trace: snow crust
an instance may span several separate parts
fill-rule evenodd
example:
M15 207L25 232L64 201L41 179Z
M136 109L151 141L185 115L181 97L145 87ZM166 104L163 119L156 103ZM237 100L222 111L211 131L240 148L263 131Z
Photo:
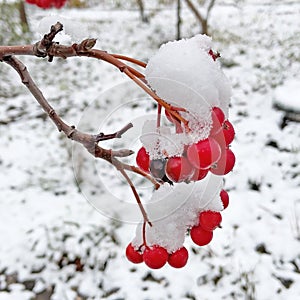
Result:
M274 96L275 96L274 103L275 104L279 107L292 111L300 113L300 83L299 79L290 79L281 86L280 86L275 89Z
M228 118L228 109L231 92L230 83L222 71L218 60L214 61L208 52L213 46L211 38L205 35L198 34L191 38L182 40L169 42L161 46L157 53L148 62L145 73L146 79L154 91L163 99L172 105L186 108L190 115L191 121L197 121L205 127L209 127L211 123L211 119L209 113L212 107L217 106L221 108ZM204 139L209 130L200 130L199 139ZM195 123L193 127L194 131L198 129Z
M36 29L42 39L45 33L49 32L49 30L54 23L55 25L57 21L64 25L63 26L63 31L59 32L55 37L55 41L61 43L72 43L79 42L89 37L89 34L85 24L78 20L74 20L54 13L50 13L50 14L42 18L38 24Z
M187 229L192 227L198 225L198 221L199 213L204 210L221 211L223 208L219 193L223 186L223 178L211 174L201 181L193 182L188 184L183 182L173 185L165 184L155 191L151 199L146 205L146 210L153 227L147 226L146 231L147 245L160 245L167 249L170 253L182 247L184 242ZM143 244L142 231L142 224L138 224L136 232L136 236L132 244L138 247Z
M184 144L189 144L206 138L209 134L212 122L211 115L211 109L216 106L220 107L227 118L231 91L231 87L228 80L222 71L218 60L214 61L208 53L213 46L211 38L206 35L202 35L198 34L192 38L169 42L161 46L157 53L149 60L145 72L146 79L157 95L170 104L176 107L184 108L187 111L179 113L189 122L190 131L189 136L185 134L171 134L164 128L160 128L161 137L151 138L155 136L155 131L152 123L146 123L143 129L143 135L141 140L145 147L149 152L150 156L156 158L159 154L157 153L165 150L170 156L177 156L182 153Z

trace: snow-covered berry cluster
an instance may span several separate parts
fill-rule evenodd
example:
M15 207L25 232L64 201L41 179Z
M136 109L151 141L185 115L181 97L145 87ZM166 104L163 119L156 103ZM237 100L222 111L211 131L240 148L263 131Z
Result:
M46 9L48 9L52 7L58 8L58 9L63 7L66 4L67 0L24 0L28 3L31 4L36 5L41 8Z
M235 156L230 147L235 135L234 127L228 119L228 113L231 91L229 83L222 71L218 60L219 54L212 51L212 42L210 38L204 35L198 35L192 38L168 43L162 46L156 55L150 59L146 69L146 80L153 90L164 102L159 104L157 120L145 120L140 139L143 145L137 153L136 162L140 169L152 175L162 185L154 191L151 198L145 205L150 224L146 222L137 226L136 236L126 249L126 255L129 261L136 263L144 262L148 267L156 269L162 267L168 262L172 267L181 268L188 262L188 251L183 245L186 235L189 234L193 242L200 246L206 245L213 239L213 231L220 226L222 220L221 211L227 207L229 202L229 197L223 186L223 177L233 169L235 162ZM166 119L162 120L161 111L163 105Z

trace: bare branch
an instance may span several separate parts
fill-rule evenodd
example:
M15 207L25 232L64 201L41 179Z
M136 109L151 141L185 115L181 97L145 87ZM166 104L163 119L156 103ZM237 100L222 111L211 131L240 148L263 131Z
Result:
M147 214L145 210L138 194L133 183L121 165L120 168L117 167L120 172L126 180L128 184L129 184L136 199L136 200L141 212L145 223L148 223L151 227L152 225L152 224L149 220Z
M204 21L204 17L201 14L197 9L191 0L185 0L185 1L187 5L191 10L194 14L195 16L202 25L203 25Z
M88 151L90 153L97 158L101 158L114 165L133 172L143 176L154 184L157 189L160 185L154 178L145 172L134 166L122 163L115 158L118 157L123 157L131 155L133 151L125 149L117 150L104 149L97 144L99 141L99 137L97 140L97 135L92 135L81 132L76 129L75 126L70 126L63 121L46 99L31 77L25 65L14 56L5 57L4 62L14 68L18 73L23 83L29 90L43 109L48 115L54 123L59 131L64 133L69 138L83 145ZM131 122L120 130L113 134L103 135L112 138L118 138L124 133L132 127Z
M207 14L206 19L208 19L209 15L211 10L215 4L216 0L211 0L208 6L207 10Z
M108 134L100 133L99 134L95 136L95 142L98 143L98 142L107 140L117 138L121 138L123 134L129 130L129 129L133 127L132 123L130 123L128 124L120 130L112 134Z

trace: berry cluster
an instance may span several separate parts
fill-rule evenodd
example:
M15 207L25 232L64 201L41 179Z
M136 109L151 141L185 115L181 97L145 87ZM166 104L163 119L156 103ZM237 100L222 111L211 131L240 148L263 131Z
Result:
M136 163L144 171L149 173L158 180L172 184L183 182L188 183L195 181L199 181L205 178L210 171L213 175L223 176L233 169L235 162L235 157L229 146L233 141L235 133L233 126L225 117L223 111L218 107L213 107L211 111L212 124L210 132L207 138L185 146L182 156L165 157L158 159L151 159L145 147L140 148L136 157ZM137 263L145 262L148 267L156 269L160 268L168 262L171 267L178 268L184 267L188 259L188 250L183 246L174 252L168 253L168 250L159 245L153 245L150 247L145 244L139 247L135 247L129 243L125 254L130 262ZM213 231L220 226L222 219L221 212L209 210L199 211L198 219L193 226L188 226L187 229L190 234L192 240L196 245L201 246L207 245L213 239ZM219 195L225 210L229 203L229 195L223 188ZM178 123L170 114L166 113L167 119L174 124L176 128L179 128Z
M183 246L179 249L169 254L166 248L158 245L136 247L135 248L131 242L126 249L126 256L129 261L135 264L138 264L144 262L149 268L156 269L162 268L167 262L172 267L177 268L181 268L185 266L188 260L188 250ZM192 240L196 245L201 246L209 244L213 237L213 231L220 226L222 219L221 213L213 211L203 211L199 213L198 224L190 228L190 235ZM224 209L229 205L229 195L224 189L220 193L220 197L222 201Z
M188 258L188 253L187 248L183 247L174 252L169 254L166 249L160 246L156 245L149 247L145 248L143 252L139 249L137 249L130 243L126 249L126 255L127 259L133 263L140 263L144 262L149 268L156 269L162 268L167 262L171 266L175 268L181 268L185 266L187 262Z
M153 192L152 196L147 205L147 212L150 217L151 225L145 217L143 226L138 225L135 237L126 249L126 256L129 261L135 263L144 263L150 268L159 269L167 263L174 268L181 268L185 266L189 255L187 250L183 245L187 233L197 246L204 246L210 243L213 237L214 230L220 226L222 219L221 211L229 205L229 195L223 188L223 176L227 174L233 169L235 162L235 156L230 147L235 135L235 130L227 117L229 105L230 91L229 83L220 69L217 59L220 55L211 50L211 41L205 36L197 36L188 40L183 40L166 44L148 63L146 71L146 78L153 89L170 106L160 105L156 121L146 121L143 127L142 134L140 139L143 145L137 153L136 162L140 169L149 174L161 184L159 188ZM165 116L170 123L161 125L161 107L165 106ZM176 57L176 69L172 63L172 56ZM194 64L198 65L200 72L190 67ZM163 81L156 78L168 79ZM216 100L214 95L218 95Z
M58 9L63 7L66 4L67 0L24 0L28 3L31 4L36 5L41 8L46 9L48 9L52 7L58 8Z
M156 179L172 183L196 181L202 180L207 175L209 171L216 175L224 175L228 173L233 169L235 162L235 155L229 147L234 138L235 132L233 127L229 120L225 120L225 116L221 109L217 107L213 107L211 114L212 120L212 125L209 136L205 139L190 145L186 145L185 150L182 156L170 157L165 157L161 159L157 159L151 160L149 155L143 146L138 152L136 158L137 165L143 170L152 174ZM166 114L167 118L173 123L178 123L178 121L173 119L167 112Z

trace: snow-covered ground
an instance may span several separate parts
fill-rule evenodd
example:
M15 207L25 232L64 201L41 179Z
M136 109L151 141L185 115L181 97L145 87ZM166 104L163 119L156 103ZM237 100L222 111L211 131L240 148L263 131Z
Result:
M300 82L300 5L297 1L273 2L248 1L237 5L219 5L213 9L210 23L216 51L220 51L224 71L232 83L233 95L231 100L230 119L236 128L236 138L232 146L237 158L235 170L226 176L225 186L230 195L230 205L223 213L222 229L216 230L213 241L206 247L196 247L187 237L185 244L191 254L185 269L176 270L167 266L154 272L143 265L133 265L125 259L125 248L134 235L135 226L134 199L129 188L111 166L101 161L96 161L79 146L73 144L57 131L22 85L14 71L1 64L0 131L0 300L51 299L55 300L76 299L209 299L290 299L299 299L300 289L300 124L284 120L284 113L273 108L274 100L283 95L297 97L289 88L289 82ZM112 66L91 59L79 58L56 60L51 64L41 59L27 57L23 60L47 98L66 121L88 132L114 132L132 120L136 126L121 139L106 144L110 146L138 149L141 120L155 112L153 103L143 92ZM96 47L115 53L120 53L146 61L156 52L161 43L175 38L175 9L151 11L150 24L141 24L137 11L103 10L96 8L78 10L44 11L30 7L28 11L31 28L37 28L41 18L57 12L82 27L74 29L70 22L70 33L80 37L83 31L98 39ZM189 37L199 32L193 16L184 9L183 36ZM140 178L132 176L144 198L151 193L151 188Z

